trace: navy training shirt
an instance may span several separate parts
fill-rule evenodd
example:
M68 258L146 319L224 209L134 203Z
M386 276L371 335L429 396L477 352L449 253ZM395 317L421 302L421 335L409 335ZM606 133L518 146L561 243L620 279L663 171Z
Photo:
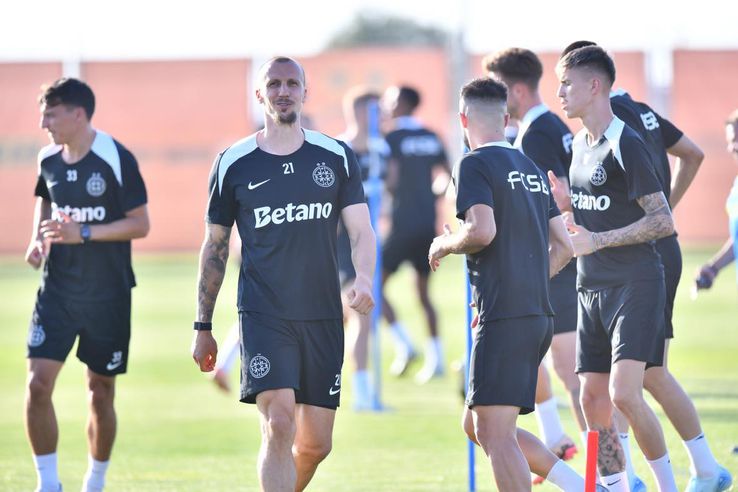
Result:
M442 142L435 133L423 127L415 118L409 117L397 118L396 129L388 133L385 138L390 149L390 156L398 167L396 188L393 192L392 207L392 231L411 234L422 233L428 230L435 231L436 211L436 197L432 190L432 174L433 166L447 163L447 156Z
M235 143L216 158L210 178L210 192L206 222L229 227L236 223L242 243L242 262L239 279L238 310L257 312L288 320L340 319L342 315L336 253L337 225L342 209L347 206L365 202L360 171L354 154L346 144L315 131L304 130L305 143L291 155L272 155L259 148L254 134Z
M481 322L535 315L551 316L553 312L549 302L549 219L561 215L550 192L548 179L533 162L506 142L493 142L482 146L466 154L454 169L453 176L457 192L456 205L457 217L462 221L472 205L483 204L492 208L496 225L496 234L492 242L481 251L466 256L473 296L478 308Z
M637 202L638 198L662 191L645 144L638 134L615 116L600 140L593 145L588 143L586 127L574 137L572 163L570 171L571 199L575 222L592 232L601 232L625 227L641 219L646 214ZM591 254L578 258L578 286L595 290L621 285L636 280L652 279L663 277L663 269L653 241L630 245L605 248Z
M43 148L38 155L39 171L34 194L51 203L52 219L60 220L60 211L70 216L76 222L88 224L105 224L125 218L126 212L147 203L147 195L145 186L134 157L128 150L106 133L97 130L90 150L82 159L70 165L62 159L62 146L53 144ZM131 241L93 241L83 244L52 244L44 267L40 293L46 293L63 298L83 302L107 301L126 298L136 283L131 263Z
M615 115L639 134L651 153L655 171L667 200L670 198L671 182L671 170L668 155L666 149L676 144L683 135L683 132L667 119L662 117L647 104L633 100L627 92L620 90L610 93L610 99L612 108Z

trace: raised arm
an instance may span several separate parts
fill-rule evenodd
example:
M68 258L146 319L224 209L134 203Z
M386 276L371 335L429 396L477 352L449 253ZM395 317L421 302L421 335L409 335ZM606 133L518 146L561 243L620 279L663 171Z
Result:
M145 237L150 229L147 207L145 204L132 209L125 213L125 217L109 223L89 225L90 236L89 241L125 241ZM70 216L59 210L58 212L61 220L53 220L49 219L42 221L40 231L43 237L53 243L70 244L82 244L82 229L83 225L73 220Z
M435 238L430 248L428 256L430 266L434 272L440 265L440 260L450 254L472 254L480 251L490 244L496 235L496 225L493 210L490 206L482 204L475 204L468 209L464 216L464 221L456 232L452 233L448 224L444 225L445 233Z
M642 243L668 236L674 232L674 222L667 201L662 191L638 197L637 202L645 212L644 217L629 225L621 228L595 233L589 231L583 227L575 224L568 224L569 230L576 257L590 254L601 249Z
M376 265L376 238L372 228L368 209L365 203L360 203L347 206L341 211L341 217L350 239L353 265L356 272L355 280L348 294L349 306L361 314L367 314L374 306L375 302L372 295L373 278Z
M549 278L554 276L570 261L574 254L574 250L565 224L561 216L557 216L549 219Z
M685 135L682 135L680 139L672 146L667 149L668 153L676 157L676 161L672 175L670 199L671 209L675 208L682 198L695 177L704 158L704 154L700 148Z
M203 323L211 323L218 294L225 275L225 270L229 253L229 243L231 228L215 224L207 224L206 233L200 254L197 294L198 303L197 308L196 321ZM192 348L192 355L195 362L202 371L208 372L214 369L217 356L217 345L210 330L197 330Z
M51 218L51 205L49 201L41 197L37 197L34 209L33 225L32 232L27 250L26 249L25 260L35 269L39 268L43 259L48 255L48 243L43 240L43 235L41 232L41 224Z

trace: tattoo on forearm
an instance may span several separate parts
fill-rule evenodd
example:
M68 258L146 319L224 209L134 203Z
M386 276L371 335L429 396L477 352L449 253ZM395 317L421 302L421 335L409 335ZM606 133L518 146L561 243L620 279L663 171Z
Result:
M619 439L618 432L613 424L608 429L603 426L594 425L591 429L599 432L598 468L601 475L606 476L625 471L625 456Z
M674 227L672 216L668 204L662 192L658 192L638 198L638 204L645 210L645 216L639 220L625 227L593 234L595 250L606 248L643 243L665 237L673 233Z
M229 233L222 237L214 237L212 233L209 233L201 252L200 263L200 272L198 282L198 308L197 319L200 321L211 321L218 293L223 281L228 255Z

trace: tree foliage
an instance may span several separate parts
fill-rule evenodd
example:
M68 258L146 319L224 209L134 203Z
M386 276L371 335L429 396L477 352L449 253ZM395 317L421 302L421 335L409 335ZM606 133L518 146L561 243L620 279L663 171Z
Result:
M410 19L373 12L361 12L345 27L334 35L327 44L327 49L347 48L361 46L442 46L446 44L448 35L445 30L435 27L421 25Z

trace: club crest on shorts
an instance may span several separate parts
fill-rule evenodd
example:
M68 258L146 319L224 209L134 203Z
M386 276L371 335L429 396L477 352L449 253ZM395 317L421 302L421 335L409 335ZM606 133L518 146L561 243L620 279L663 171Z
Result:
M262 378L268 374L270 370L270 361L265 357L259 354L252 358L249 364L249 372L251 376L257 379Z
M42 325L32 323L30 327L29 333L27 341L29 347L37 347L43 344L46 338L45 332L43 329Z
M326 188L332 186L335 181L335 175L332 169L323 162L319 162L316 166L312 174L315 183L322 187Z
M89 195L96 197L103 195L106 189L106 184L105 180L101 177L100 173L93 173L86 183L86 189Z
M600 161L593 169L590 177L590 181L593 185L597 186L601 186L606 182L607 178L607 174Z

